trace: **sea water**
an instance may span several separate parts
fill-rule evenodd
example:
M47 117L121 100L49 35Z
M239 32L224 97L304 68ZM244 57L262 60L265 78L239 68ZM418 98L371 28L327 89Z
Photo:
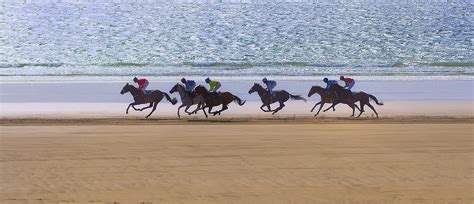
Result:
M231 79L259 78L263 76L272 76L279 79L313 79L342 74L365 80L474 79L474 4L469 0L431 1L393 1L385 0L333 1L329 0L309 1L304 0L296 1L198 1L104 0L25 0L21 1L0 1L0 81L72 81L76 80L113 81L129 80L132 75L152 78L167 77L173 79L183 76L210 76Z

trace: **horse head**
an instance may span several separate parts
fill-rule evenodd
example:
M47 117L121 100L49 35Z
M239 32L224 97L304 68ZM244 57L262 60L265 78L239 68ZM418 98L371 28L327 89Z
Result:
M126 84L122 89L120 93L122 95L130 91L129 85L130 87L129 83L126 83Z
M260 90L264 89L260 84L256 83L254 83L254 84L251 88L248 93L251 94L254 92L258 92Z
M319 86L312 86L312 87L309 92L308 95L308 97L310 97L314 94L317 93L322 96L325 92L325 89Z
M171 94L177 91L177 89L179 85L177 82L176 85L175 84L169 92Z

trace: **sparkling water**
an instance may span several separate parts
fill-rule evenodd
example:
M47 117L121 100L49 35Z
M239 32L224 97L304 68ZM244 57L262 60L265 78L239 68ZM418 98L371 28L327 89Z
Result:
M128 78L132 76L163 77L196 76L211 76L237 78L268 76L295 78L331 76L342 74L368 79L427 79L431 78L454 79L474 79L474 4L469 1L404 1L400 2L384 1L294 1L290 2L252 1L180 1L174 3L158 1L141 1L71 0L53 1L27 0L23 1L8 1L0 3L0 77L2 81L16 80L95 79L99 80Z

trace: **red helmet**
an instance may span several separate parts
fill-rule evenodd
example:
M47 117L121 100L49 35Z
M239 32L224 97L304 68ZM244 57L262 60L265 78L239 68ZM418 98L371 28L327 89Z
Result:
M340 80L344 80L346 78L344 76L340 76Z

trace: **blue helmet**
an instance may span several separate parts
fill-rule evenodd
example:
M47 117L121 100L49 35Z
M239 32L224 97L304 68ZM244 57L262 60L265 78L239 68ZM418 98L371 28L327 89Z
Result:
M326 84L328 82L328 78L324 78L323 80Z

